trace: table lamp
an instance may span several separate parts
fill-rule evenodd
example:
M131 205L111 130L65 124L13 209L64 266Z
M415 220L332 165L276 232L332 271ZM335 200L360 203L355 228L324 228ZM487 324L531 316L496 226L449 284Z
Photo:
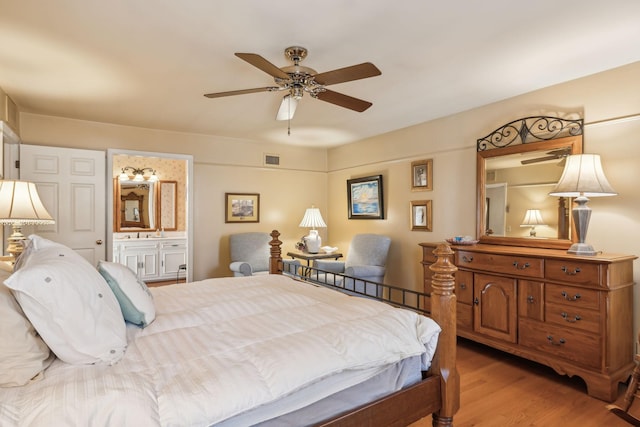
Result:
M575 197L576 206L572 210L572 215L576 228L578 242L573 244L567 252L571 254L584 255L593 255L597 253L591 245L585 243L587 231L592 210L587 205L588 197L612 196L617 194L606 179L601 165L600 156L595 154L578 154L568 156L562 175L556 186L549 194L553 196L566 197Z
M8 224L12 225L12 234L7 239L8 245L6 251L15 259L23 252L23 241L26 239L21 230L21 226L33 224L37 225L54 224L55 222L42 203L37 192L36 186L33 182L10 180L4 180L0 182L0 224Z
M541 213L539 209L531 209L527 210L522 223L520 227L531 227L530 232L530 236L535 238L536 234L535 225L546 225L543 220Z
M307 208L303 218L299 226L302 227L310 227L309 235L303 237L307 251L314 254L320 252L321 243L321 239L316 228L321 227L327 227L322 217L319 209L312 206L311 208Z

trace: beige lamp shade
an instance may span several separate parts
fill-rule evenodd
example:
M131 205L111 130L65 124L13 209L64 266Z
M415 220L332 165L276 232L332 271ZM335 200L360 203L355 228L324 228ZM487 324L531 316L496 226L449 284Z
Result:
M531 227L529 235L532 237L536 237L537 233L534 226L541 225L545 225L541 214L540 210L536 209L530 209L526 211L525 216L521 225L521 227Z
M320 227L327 227L327 226L323 219L319 209L314 207L306 209L304 216L299 226L302 227L308 227L314 229Z
M549 194L553 196L568 197L577 197L581 195L588 197L609 196L618 195L609 183L603 171L601 163L600 156L596 154L579 154L568 156L562 175L556 186Z
M527 210L521 225L522 227L540 225L545 225L540 210L536 209Z
M37 191L36 186L33 182L5 180L0 182L0 224L54 224L55 222L42 203Z
M8 224L12 225L12 234L7 239L8 243L7 252L15 258L21 254L23 249L22 243L25 238L21 231L22 225L34 224L39 225L54 224L55 222L42 203L38 194L35 183L24 181L5 180L0 182L0 224Z

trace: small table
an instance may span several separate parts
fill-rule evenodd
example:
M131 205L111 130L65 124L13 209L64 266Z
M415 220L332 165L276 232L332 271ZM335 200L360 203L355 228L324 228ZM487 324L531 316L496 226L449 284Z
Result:
M316 254L297 251L287 252L287 255L294 259L296 258L306 260L307 266L302 268L302 276L309 276L311 271L311 261L321 259L337 259L343 257L342 253L336 252L328 253L324 252L314 253Z
M336 252L329 253L323 252L315 253L309 253L297 251L287 252L287 256L295 259L296 258L306 260L308 266L310 266L310 262L314 260L321 259L328 259L332 258L336 260L344 255L342 253Z

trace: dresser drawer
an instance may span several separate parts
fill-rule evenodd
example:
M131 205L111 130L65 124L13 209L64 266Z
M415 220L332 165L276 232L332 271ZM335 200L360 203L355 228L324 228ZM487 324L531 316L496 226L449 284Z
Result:
M551 284L547 283L545 287L545 303L559 304L569 308L570 306L595 310L600 310L600 292L593 290L563 285Z
M582 332L572 329L557 326L547 323L532 321L525 319L521 319L519 325L520 334L519 337L519 344L548 354L566 359L588 368L599 369L601 361L601 345L599 336Z
M546 322L553 323L563 327L578 329L593 333L600 333L600 312L586 309L582 307L570 304L555 304L547 303L545 306L545 318Z
M543 277L544 269L544 261L538 258L491 254L460 250L456 252L456 265L461 268L467 268L507 274L531 277Z
M455 290L456 296L458 301L462 303L471 304L473 300L473 272L458 270L455 274Z
M547 280L567 282L588 286L592 286L596 287L600 285L600 275L599 273L600 265L596 264L570 260L547 260L545 266L545 277Z

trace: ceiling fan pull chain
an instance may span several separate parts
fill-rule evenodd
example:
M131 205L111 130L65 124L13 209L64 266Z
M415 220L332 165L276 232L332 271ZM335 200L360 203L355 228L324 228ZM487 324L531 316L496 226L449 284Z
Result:
M291 96L289 96L288 101L288 136L290 136L290 132L291 126L290 128L291 120Z

